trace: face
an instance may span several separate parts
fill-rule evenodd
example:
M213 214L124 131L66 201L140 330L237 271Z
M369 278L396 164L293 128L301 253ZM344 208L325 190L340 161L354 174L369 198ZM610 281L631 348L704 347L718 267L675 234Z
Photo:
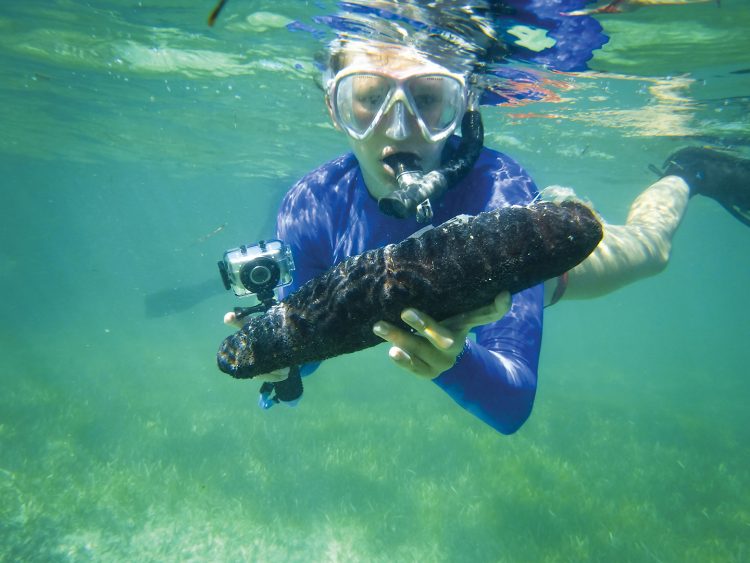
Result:
M447 137L435 142L428 140L423 133L417 118L409 108L414 105L422 118L422 126L448 122L462 106L458 98L455 104L445 100L445 90L437 85L436 81L428 78L409 79L413 74L446 73L447 69L428 61L405 49L389 48L370 53L352 52L346 57L347 63L341 74L350 69L367 71L390 77L403 87L397 89L374 128L361 140L347 134L351 147L360 165L368 191L377 199L397 189L394 171L382 161L386 156L401 152L409 152L417 155L423 170L428 171L439 167L440 159ZM355 128L366 129L376 116L390 90L388 83L372 76L358 76L345 84L351 101L348 118ZM328 107L333 117L331 101L327 99ZM407 87L411 100L405 100ZM345 87L342 80L339 87Z

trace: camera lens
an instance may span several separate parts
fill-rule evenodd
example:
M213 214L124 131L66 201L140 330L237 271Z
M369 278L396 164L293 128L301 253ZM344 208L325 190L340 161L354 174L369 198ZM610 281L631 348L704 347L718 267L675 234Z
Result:
M268 282L271 278L271 274L267 267L262 265L260 266L256 266L250 271L249 278L253 284L258 285L262 285Z
M240 279L244 287L253 293L257 293L270 290L276 287L280 278L280 270L278 264L273 260L267 257L260 257L243 265L240 270Z

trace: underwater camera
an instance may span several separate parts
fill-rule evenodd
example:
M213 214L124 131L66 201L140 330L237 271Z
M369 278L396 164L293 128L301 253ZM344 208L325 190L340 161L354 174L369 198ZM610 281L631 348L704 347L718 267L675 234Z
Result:
M239 297L253 297L257 301L255 306L243 308L243 310L249 309L246 314L257 311L264 311L274 303L277 297L276 290L291 283L294 264L290 247L278 239L260 240L256 245L248 246L243 245L237 248L227 250L218 264L220 274L226 289L231 290Z
M237 319L241 319L253 313L263 313L277 303L277 289L289 285L293 279L294 263L290 246L277 239L259 240L256 245L239 247L225 251L223 259L218 262L219 271L226 290L233 290L238 297L253 297L256 301L251 307L235 307L234 311ZM265 410L279 402L294 404L302 396L303 388L299 366L290 366L287 379L273 383L265 381L260 389L259 405Z

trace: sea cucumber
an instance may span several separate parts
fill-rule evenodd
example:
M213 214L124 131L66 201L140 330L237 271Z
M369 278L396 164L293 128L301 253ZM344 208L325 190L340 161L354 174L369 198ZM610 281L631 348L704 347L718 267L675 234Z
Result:
M318 361L370 347L383 341L372 333L372 325L381 319L405 327L399 315L407 306L419 309L439 320L489 304L496 295L505 290L515 293L567 272L587 257L602 239L602 227L590 209L581 203L568 201L561 204L542 202L524 206L505 207L471 217L465 216L449 221L416 237L350 257L309 281L265 313L252 318L238 331L224 340L217 355L218 368L236 378L250 378L282 368Z

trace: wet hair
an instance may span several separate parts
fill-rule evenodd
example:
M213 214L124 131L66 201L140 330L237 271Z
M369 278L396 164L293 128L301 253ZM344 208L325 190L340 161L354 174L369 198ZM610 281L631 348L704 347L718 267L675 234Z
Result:
M320 19L334 31L336 37L329 43L323 67L334 74L346 66L349 47L361 45L363 49L376 53L381 48L396 47L412 49L428 60L458 74L469 74L490 49L496 49L499 41L493 22L489 2L478 0L471 7L463 0L444 0L439 3L410 0L379 2L364 2L360 0L352 0L344 5L344 9L336 14Z
M336 40L330 44L326 53L328 55L325 68L334 75L341 71L341 70L347 66L347 54L344 49L343 41Z
M325 91L328 80L351 64L353 58L360 48L370 59L379 62L385 63L394 58L391 49L407 49L407 45L391 43L385 44L371 41L353 40L337 38L329 43L328 48L324 51L319 52L316 56L316 64L322 71L322 76L316 77L316 83L321 90ZM450 72L464 75L470 83L468 77L472 75L477 67L472 61L463 60L462 64L456 65L447 60L434 56L429 52L415 50L414 54L422 57L426 60L444 67Z

